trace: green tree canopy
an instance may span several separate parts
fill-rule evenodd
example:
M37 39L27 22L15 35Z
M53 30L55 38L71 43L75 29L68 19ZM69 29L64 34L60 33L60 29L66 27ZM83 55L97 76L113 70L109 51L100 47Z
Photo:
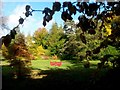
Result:
M38 47L40 45L45 46L46 41L48 34L48 30L47 32L46 28L38 28L35 32L33 37L35 42L36 45L37 43Z

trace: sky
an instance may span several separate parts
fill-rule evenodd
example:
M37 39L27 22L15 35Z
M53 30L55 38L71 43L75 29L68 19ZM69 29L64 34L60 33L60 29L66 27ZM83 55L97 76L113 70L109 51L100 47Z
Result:
M68 1L77 1L75 0L3 0L3 6L2 10L3 16L9 17L8 18L7 24L10 29L11 30L16 26L17 26L19 22L18 21L20 17L25 17L24 12L25 14L25 6L28 5L29 5L33 8L31 9L40 10L44 10L45 7L48 7L52 9L53 2L56 1L61 1L59 2ZM43 12L33 12L33 15L29 17L24 21L23 25L20 25L20 31L26 35L27 36L29 34L33 35L33 34L35 31L36 30L39 28L41 28L45 26L42 25L44 14L41 13ZM48 30L50 30L51 27L54 22L57 22L58 24L59 25L63 25L64 22L63 21L61 18L61 12L56 12L54 15L52 20L48 23L47 24L45 27ZM3 35L10 32L10 31L6 30L2 31L2 33Z
M5 2L3 5L3 15L8 17L8 22L7 24L9 27L11 29L18 25L19 22L18 21L20 17L21 15L21 17L25 17L24 13L25 11L25 7L26 5L30 5L33 9L43 10L46 6L48 7L52 7L52 2ZM21 33L22 32L26 35L35 33L34 32L34 31L41 27L43 27L42 23L44 14L41 13L43 12L33 12L33 16L28 17L23 24L23 25L20 26ZM60 14L58 13L57 12L55 16L54 14L54 18L48 23L47 22L46 28L49 29L51 28L52 23L56 22L60 24L62 24L63 23L61 19L60 18Z
M24 12L25 14L25 6L28 5L29 5L33 8L31 9L40 10L44 10L45 7L48 7L52 9L53 2L56 1L61 1L59 2L67 1L71 1L73 2L78 0L3 0L3 6L2 10L3 16L9 17L8 18L7 24L10 29L11 30L16 26L17 26L19 22L18 21L20 17L24 17L23 18L25 17ZM20 31L26 35L27 36L29 34L33 35L34 32L39 28L45 27L42 25L44 14L41 13L43 12L33 12L33 15L27 18L23 24L24 25L20 25ZM61 18L61 12L56 12L54 15L52 20L48 23L47 24L45 28L48 30L50 30L51 27L54 22L56 22L59 24L57 25L62 25L63 27L63 23L64 23L62 19ZM2 33L3 35L10 32L10 31L6 30L5 29ZM77 15L72 18L76 21L77 21L77 20L76 16L78 17L78 13Z

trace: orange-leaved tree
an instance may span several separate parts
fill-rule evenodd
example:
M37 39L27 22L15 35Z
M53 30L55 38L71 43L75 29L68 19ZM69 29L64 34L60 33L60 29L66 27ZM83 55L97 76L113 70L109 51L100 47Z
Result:
M12 40L10 45L5 49L7 50L3 50L3 55L5 58L9 60L10 64L10 65L14 70L15 68L15 72L14 73L17 77L18 78L22 78L27 77L25 76L30 74L30 68L29 66L31 65L31 61L32 57L30 56L32 56L29 52L26 45L25 41L25 37L24 34L20 33L16 35L14 40ZM3 46L2 48L4 49L5 47Z

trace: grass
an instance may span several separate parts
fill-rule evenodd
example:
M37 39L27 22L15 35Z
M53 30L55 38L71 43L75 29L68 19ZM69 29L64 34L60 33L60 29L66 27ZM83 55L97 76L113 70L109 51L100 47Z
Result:
M32 60L32 66L30 66L34 69L47 70L56 68L61 69L68 69L70 67L79 68L83 68L83 64L81 61L81 63L77 61L73 60ZM90 61L91 68L96 68L97 64L98 63L101 61L97 60L95 61ZM50 65L50 61L53 62L58 62L62 61L62 65L60 66L52 66Z
M96 69L96 66L99 61L90 61L91 65L91 68L89 69L83 68L83 63L78 62L74 60L61 60L63 61L59 60L32 60L32 63L31 68L34 70L39 70L47 73L52 70L52 72L56 72L54 71L58 70L56 71L61 70L72 70L73 75L76 71L82 71L82 73L86 73L90 72L90 69ZM2 66L2 74L3 76L10 75L13 71L14 73L14 69L13 69L7 65L9 65L10 64L6 61L2 61L2 64L1 62L0 66ZM60 66L52 66L51 67L50 62L62 62L62 65ZM72 73L70 72L68 73L66 74L68 74Z
M96 81L99 81L102 76L105 76L106 69L104 69L100 71L96 72L96 68L97 64L99 61L90 61L91 68L84 68L82 62L78 62L73 60L61 60L62 61L62 65L60 66L52 66L51 67L50 62L60 62L60 60L36 60L32 60L32 64L31 68L34 70L38 70L40 71L39 75L42 76L42 75L45 77L39 78L35 78L23 80L19 81L14 79L9 79L10 78L9 74L10 75L13 70L9 67L7 62L3 60L1 65L3 66L2 71L3 69L3 77L4 75L3 82L3 90L8 90L8 88L9 86L9 89L16 90L23 89L23 88L27 90L31 90L36 89L34 90L42 89L40 90L47 89L53 89L57 88L62 89L74 89L74 90L78 88L84 90L88 90L88 87L92 89L94 86L95 88L97 84L98 86L99 88L100 86ZM93 84L94 81L97 83L95 84ZM91 81L92 79L93 81ZM8 77L9 75L9 78ZM104 81L103 82L104 84ZM6 83L8 84L5 84Z
M72 69L85 69L83 67L83 63L81 62L79 62L75 60L33 60L31 61L32 63L31 68L35 70L35 69L40 70L44 70L57 69L61 69L65 70ZM7 65L9 65L8 61L6 60L2 61L1 60L0 66L6 66L8 67L4 67L2 68L3 70L3 75L5 70L5 73L11 71L10 67ZM96 69L97 67L97 63L101 62L97 60L93 61L90 61L90 68L92 69ZM62 65L60 66L52 66L51 67L50 62L62 62Z
M88 72L89 68L88 70L85 68L83 68L83 63L78 62L74 60L61 60L63 61L59 60L33 60L31 61L32 63L31 68L34 70L45 70L43 71L48 70L57 70L55 69L59 70L57 69L70 70L83 70L84 72ZM6 61L2 61L2 64L1 62L0 66L4 66L2 68L3 75L6 75L12 72L13 71L14 71L12 68L8 66L10 64ZM95 60L97 61L90 61L90 66L91 64L90 68L92 69L96 69L97 63L101 61ZM62 65L60 66L52 66L51 67L50 62L62 62Z
M56 68L61 69L67 69L68 67L74 65L72 64L68 61L64 60L63 62L62 60L62 65L60 66L52 66L51 67L50 62L60 62L60 60L33 60L32 62L32 66L30 66L34 69L47 70Z

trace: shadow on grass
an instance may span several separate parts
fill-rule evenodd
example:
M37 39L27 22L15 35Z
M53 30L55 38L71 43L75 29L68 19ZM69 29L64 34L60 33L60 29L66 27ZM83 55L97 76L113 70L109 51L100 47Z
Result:
M97 70L93 68L86 68L80 67L75 64L72 65L74 66L69 66L67 70L56 68L48 70L40 70L39 74L37 75L48 75L40 79L36 79L28 78L21 80L13 79L11 74L10 72L3 75L3 81L2 86L3 84L3 89L1 90L23 90L21 89L28 90L36 90L41 89L39 90L49 89L56 90L58 89L63 90L72 89L76 90L79 89L83 90L100 89L106 89L119 88L117 81L120 81L120 73L119 75L120 69L112 69L108 71L104 70ZM10 71L10 68L7 66L3 66L3 70L7 69L8 72L8 67Z
M13 78L13 72L16 70L12 69L9 65L1 65L3 66L0 65L1 68L2 66L2 76L9 78Z

